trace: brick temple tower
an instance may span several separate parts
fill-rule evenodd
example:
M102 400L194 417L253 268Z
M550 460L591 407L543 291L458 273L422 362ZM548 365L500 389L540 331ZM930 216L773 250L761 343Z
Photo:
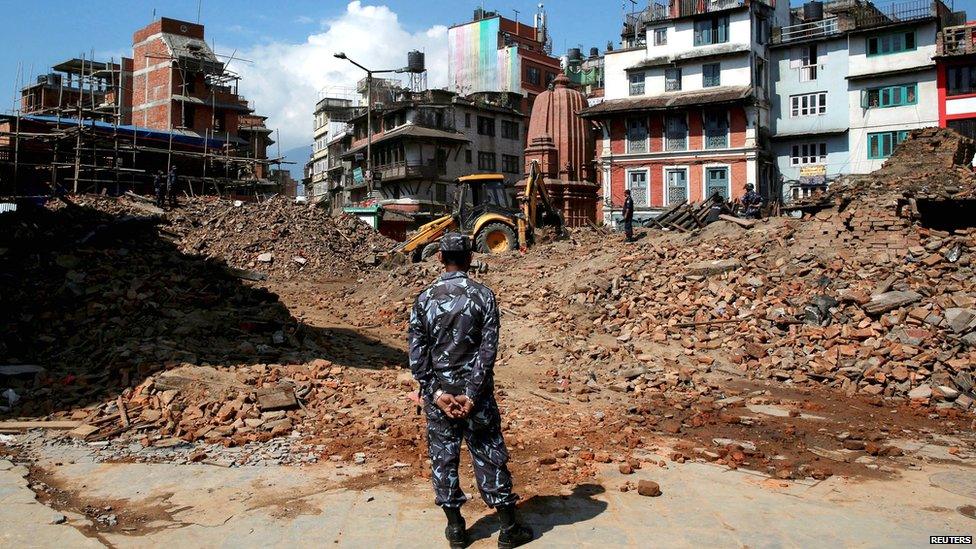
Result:
M582 226L595 222L598 200L594 166L595 142L589 122L579 117L577 113L588 105L583 93L568 87L569 78L560 74L553 83L553 89L545 91L537 97L532 110L527 137L528 147L525 152L526 172L530 169L532 161L537 161L546 179L546 184L555 206L562 211L566 224L571 227Z

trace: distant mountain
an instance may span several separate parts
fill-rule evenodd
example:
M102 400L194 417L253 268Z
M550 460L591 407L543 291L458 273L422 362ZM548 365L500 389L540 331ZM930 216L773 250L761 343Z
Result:
M286 151L282 151L282 155L284 156L286 161L293 162L293 164L283 164L282 169L288 170L291 174L293 178L300 182L304 176L304 168L310 157L311 153L311 144L290 149ZM273 152L269 149L269 156L273 156Z

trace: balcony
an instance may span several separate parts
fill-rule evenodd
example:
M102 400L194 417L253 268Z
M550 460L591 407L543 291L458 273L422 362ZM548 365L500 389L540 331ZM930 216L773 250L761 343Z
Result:
M434 179L438 177L436 166L432 165L409 163L402 161L375 167L383 182L409 178Z
M947 27L940 33L937 48L937 55L941 56L964 55L976 53L976 36L974 32L976 25L960 25L962 26Z
M840 22L838 17L832 17L818 21L802 23L785 27L781 27L773 37L773 43L786 43L799 40L822 38L839 33L841 28Z

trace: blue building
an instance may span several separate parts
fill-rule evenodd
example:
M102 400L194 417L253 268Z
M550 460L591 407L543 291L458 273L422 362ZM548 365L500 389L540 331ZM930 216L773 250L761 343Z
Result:
M965 18L965 13L955 14L939 0L904 2L884 6L861 0L835 0L828 2L809 2L791 13L791 24L774 30L770 51L775 94L771 97L771 145L780 172L783 200L802 198L841 175L867 173L878 169L910 129L938 125L938 94L934 56L938 31L945 25Z

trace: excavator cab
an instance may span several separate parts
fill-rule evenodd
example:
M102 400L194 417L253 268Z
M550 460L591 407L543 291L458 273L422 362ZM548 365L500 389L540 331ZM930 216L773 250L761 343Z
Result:
M476 250L482 253L497 254L511 250L524 249L533 242L534 230L537 226L557 226L561 229L563 224L561 214L551 205L542 175L538 171L537 163L533 162L517 205L505 184L505 176L501 174L474 174L458 178L454 212L423 225L412 238L393 249L408 255L415 261L422 261L437 252L439 239L448 231L458 231L470 235L474 242Z

